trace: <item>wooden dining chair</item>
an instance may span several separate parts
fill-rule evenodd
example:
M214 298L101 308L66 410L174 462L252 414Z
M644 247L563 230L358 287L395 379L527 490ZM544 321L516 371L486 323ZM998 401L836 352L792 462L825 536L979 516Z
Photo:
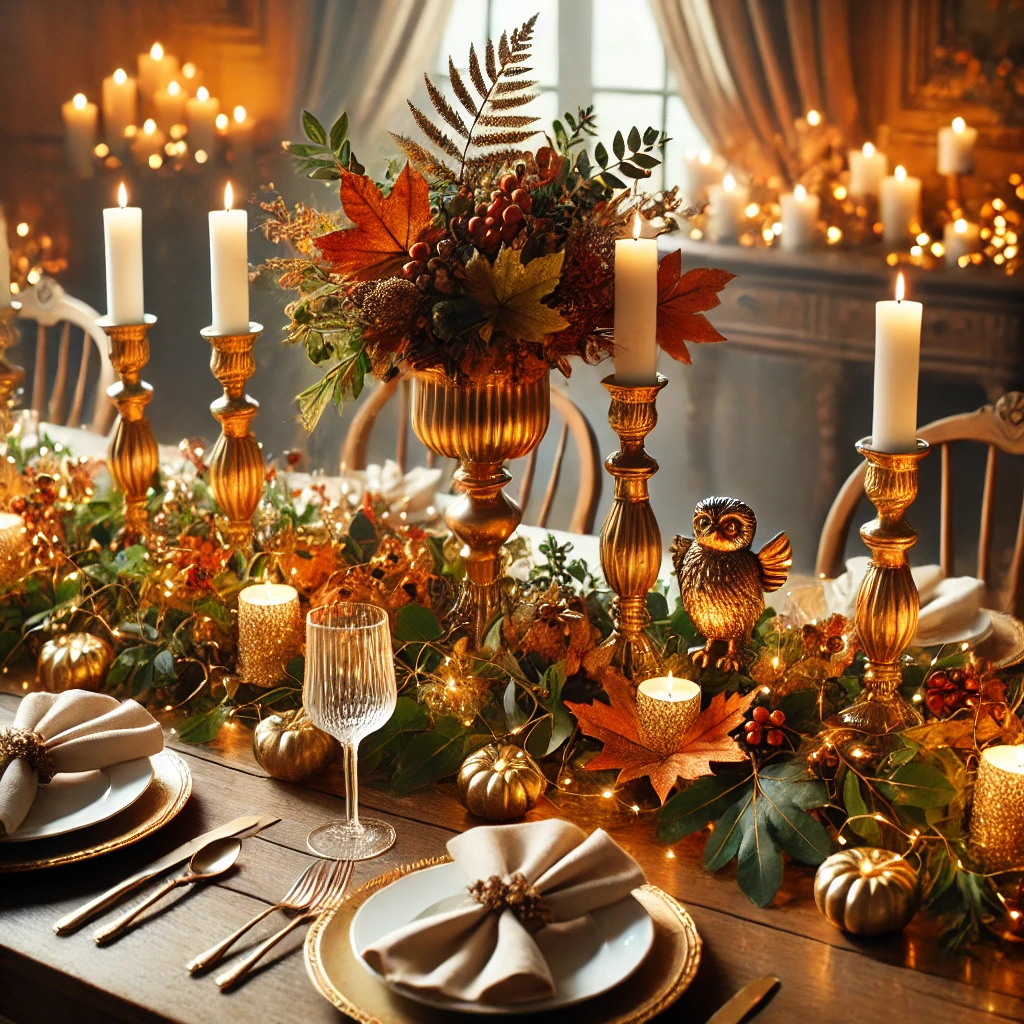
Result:
M570 440L576 451L579 472L578 491L567 525L560 527L570 532L586 534L592 532L602 486L602 468L595 434L585 415L564 391L555 386L551 390L551 410L561 421L553 456L552 467L538 512L529 518L532 525L547 528ZM352 421L342 451L342 463L347 469L365 470L371 434L381 412L396 395L397 435L395 461L404 472L412 465L409 447L411 433L410 422L411 379L406 375L376 387L363 399ZM518 462L514 475L519 484L516 500L526 514L536 475L538 448ZM437 462L434 453L425 449L425 466L432 467ZM451 472L443 479L445 487L451 487ZM549 429L548 438L554 433Z
M986 405L976 411L943 418L920 428L917 434L937 450L941 463L940 508L940 564L944 576L955 575L955 565L952 513L953 487L950 447L958 441L985 444L987 451L981 506L976 576L987 584L984 606L1024 618L1024 500L1021 507L1015 539L1007 571L1001 585L997 585L990 579L997 459L998 452L1024 456L1024 392L1009 392L992 405ZM847 537L852 520L863 494L866 463L862 463L848 477L831 506L820 537L816 562L816 573L830 577L842 572Z
M59 283L45 276L38 283L20 294L21 308L18 318L36 322L35 360L31 372L31 409L38 413L40 420L70 427L80 427L86 400L86 390L90 376L95 378L90 431L106 436L117 412L105 391L117 379L108 355L109 341L96 322L100 314L86 303L67 294ZM52 383L48 383L48 349L56 342L56 361ZM68 395L73 348L80 351L72 393ZM90 366L94 361L97 368L90 374Z

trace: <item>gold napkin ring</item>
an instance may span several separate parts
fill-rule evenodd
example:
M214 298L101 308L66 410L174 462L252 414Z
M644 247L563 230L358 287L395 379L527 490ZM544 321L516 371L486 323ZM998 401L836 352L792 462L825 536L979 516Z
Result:
M523 925L534 930L538 930L556 919L540 893L528 883L524 875L517 872L506 881L496 874L485 880L479 880L467 887L472 897L491 911L500 912L509 909Z
M37 774L41 784L48 784L56 773L54 760L46 745L42 736L32 730L11 727L0 731L0 771L13 759L25 759Z

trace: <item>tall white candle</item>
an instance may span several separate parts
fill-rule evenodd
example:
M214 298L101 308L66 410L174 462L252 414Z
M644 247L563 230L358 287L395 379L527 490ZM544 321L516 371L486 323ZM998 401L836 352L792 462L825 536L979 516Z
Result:
M953 222L947 222L944 227L943 243L947 265L951 267L958 267L961 257L967 256L981 249L980 226L960 218Z
M216 120L220 110L220 104L218 99L210 96L205 86L200 86L194 98L189 98L186 102L186 120L188 128L188 138L189 146L193 154L200 150L209 156L213 154L216 143Z
M978 135L977 129L967 126L963 118L957 116L950 126L940 128L937 137L937 170L940 175L969 174L974 171L974 148Z
M97 105L88 101L84 94L78 93L72 99L61 106L65 129L65 152L68 165L78 176L90 176L94 170L93 151L96 144L98 111Z
M848 151L849 177L848 193L859 198L878 194L882 180L888 172L888 159L886 154L878 152L872 142L865 142L861 150L852 150Z
M124 128L136 123L137 101L137 84L135 79L127 75L124 69L119 68L111 75L103 79L102 92L103 133L107 143L115 152L124 148Z
M741 218L748 201L749 193L748 189L738 186L733 175L727 174L721 184L713 184L708 187L709 206L707 227L709 239L720 242L737 242Z
M909 176L902 165L898 165L892 176L884 177L881 183L880 202L880 217L883 227L883 240L890 245L904 244L915 232L915 226L919 221L922 183L920 178Z
M180 74L178 58L166 54L163 47L159 42L155 42L147 54L138 54L138 81L139 91L144 102L149 102L158 91L164 90L171 81L177 79Z
M809 248L813 240L820 211L820 196L810 195L802 184L798 184L792 193L783 194L780 198L782 231L781 240L782 248L793 251Z
M634 220L633 237L615 241L615 291L614 322L615 344L613 358L616 384L632 386L653 385L657 381L656 371L657 349L656 338L658 253L656 238L640 238L640 218L638 213Z
M10 289L10 254L7 225L4 210L0 206L0 308L11 306L12 296Z
M144 321L142 237L142 213L140 207L127 207L127 194L123 182L118 189L118 207L103 210L108 318L115 324L138 324Z
M895 299L876 303L876 326L873 405L872 445L881 451L897 453L914 451L916 445L918 382L923 304L904 299L904 279L901 272L897 278Z
M168 132L173 125L185 123L185 103L186 97L181 86L176 80L172 80L165 89L157 91L153 97L155 119L159 127Z
M209 212L211 268L212 326L216 335L234 335L248 333L249 325L248 263L247 256L247 212L231 209L233 199L231 186L229 182L225 190L225 209Z

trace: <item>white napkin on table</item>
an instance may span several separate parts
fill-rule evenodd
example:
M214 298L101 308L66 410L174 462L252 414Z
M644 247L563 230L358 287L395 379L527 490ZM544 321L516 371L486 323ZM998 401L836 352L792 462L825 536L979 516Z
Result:
M313 495L313 486L322 487L327 498L339 502L345 496L353 506L360 504L367 491L380 494L394 514L404 511L411 515L421 513L435 503L436 492L442 473L440 468L414 467L404 474L392 459L382 465L370 464L365 471L347 470L340 476L331 476L294 472L287 474L287 486L291 492L299 492L295 505L301 513Z
M27 695L20 704L11 729L28 731L40 739L53 761L54 774L89 771L158 753L163 749L163 736L160 724L134 699L121 703L111 696L82 690L70 690L59 694L39 692ZM16 757L0 765L0 836L13 833L21 826L33 803L41 779L26 758Z

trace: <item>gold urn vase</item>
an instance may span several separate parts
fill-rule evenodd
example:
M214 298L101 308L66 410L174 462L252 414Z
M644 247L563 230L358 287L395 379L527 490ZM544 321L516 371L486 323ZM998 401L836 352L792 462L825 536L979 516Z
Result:
M469 625L475 647L481 647L487 625L507 604L509 582L503 571L501 549L521 521L522 512L517 503L504 493L504 487L512 478L503 463L526 456L541 442L550 418L550 383L548 370L519 380L506 371L496 370L467 383L453 381L441 371L416 371L413 375L412 427L419 440L436 455L460 461L453 480L462 494L446 512L446 524L462 545L461 554L466 575L457 605L457 614Z

